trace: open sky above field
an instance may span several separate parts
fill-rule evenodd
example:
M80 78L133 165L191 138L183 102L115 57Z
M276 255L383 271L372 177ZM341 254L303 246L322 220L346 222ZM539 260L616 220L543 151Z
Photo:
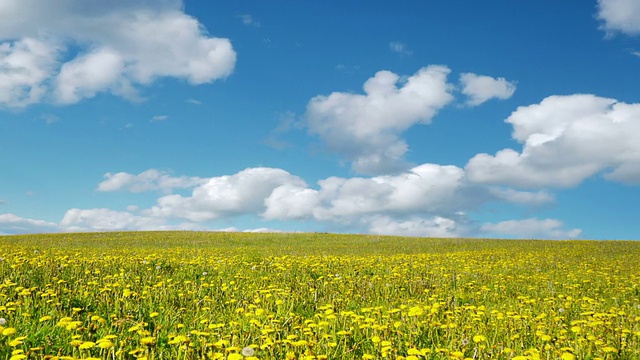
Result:
M453 1L352 1L0 0L0 234L44 232L161 229L321 231L430 236L640 239L640 81L640 1L632 0Z

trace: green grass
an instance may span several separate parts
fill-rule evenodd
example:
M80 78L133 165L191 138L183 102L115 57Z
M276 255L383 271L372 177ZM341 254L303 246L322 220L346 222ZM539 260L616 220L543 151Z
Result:
M249 347L256 353L247 359L353 359L374 358L397 359L559 359L637 359L640 352L640 241L558 241L463 239L436 239L358 235L178 232L123 232L6 236L0 238L0 316L5 322L0 329L0 359L158 359L243 358L241 349Z

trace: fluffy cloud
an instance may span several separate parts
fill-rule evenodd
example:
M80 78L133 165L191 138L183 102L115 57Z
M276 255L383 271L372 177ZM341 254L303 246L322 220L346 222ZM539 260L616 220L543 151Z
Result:
M268 219L312 218L316 220L344 222L353 221L364 216L391 214L405 215L415 213L453 213L463 208L471 207L478 198L468 195L469 190L463 182L464 170L454 166L443 166L432 164L423 164L399 175L364 178L345 178L331 177L318 182L319 190L307 188L304 184L294 185L288 184L275 189L265 201L266 209L262 216Z
M4 214L0 214L0 234L38 233L57 232L58 230L58 224L46 221L26 218L23 218L13 214L6 213Z
M369 232L374 234L391 235L429 237L460 237L462 233L456 221L451 219L437 216L426 219L415 217L402 221L398 221L392 218L383 216L370 219L368 228Z
M146 85L160 77L175 77L185 79L193 84L207 83L227 76L234 70L236 55L229 40L208 36L198 21L182 12L182 1L166 0L155 1L141 0L125 1L71 0L60 2L40 0L6 0L0 7L0 42L0 106L21 107L41 101L48 95L59 103L72 103L105 92L135 99L137 86ZM73 46L81 50L76 54L67 50Z
M469 161L466 168L469 179L478 183L501 184L517 187L568 187L575 186L587 178L604 171L610 171L604 175L606 179L633 184L640 184L640 104L628 104L592 95L572 95L570 96L550 96L538 104L518 108L505 122L513 124L513 138L524 145L521 152L510 149L501 150L494 155L478 154Z
M519 191L514 189L508 188L490 187L489 192L499 201L505 201L511 203L529 206L538 206L551 203L555 201L554 196L545 191L530 192L526 191Z
M483 76L470 73L463 73L460 77L460 83L462 87L462 93L468 97L467 104L470 106L477 106L493 98L504 99L508 99L514 94L516 87L514 83L508 81L504 78L494 78L487 76Z
M640 3L636 0L598 0L598 18L603 21L601 28L609 33L622 32L631 35L636 35L640 34Z
M32 38L24 38L19 41L0 43L0 107L23 107L40 101L47 92L47 86L46 82L51 76L57 65L56 57L60 48L54 43L50 43Z
M169 195L159 198L155 206L145 211L146 215L155 217L168 218L180 218L195 221L207 221L222 217L252 213L253 214L263 212L265 199L277 188L284 185L293 186L306 186L303 180L281 169L265 168L249 168L236 174L211 178L201 185L194 189L191 196Z
M564 225L561 221L554 219L540 219L532 218L530 219L505 221L494 224L489 223L482 226L480 230L493 236L505 236L521 238L534 238L557 239L573 239L579 237L582 231L579 229L563 230Z
M104 175L105 179L98 186L97 190L102 192L119 191L125 190L135 193L149 191L158 191L169 192L173 189L180 188L191 188L201 184L206 180L196 177L188 177L184 176L176 177L171 177L168 173L154 169L149 169L137 175L131 174L125 172L113 173L107 173Z
M169 225L162 219L136 215L128 212L124 212L116 211L104 208L88 209L78 209L74 208L67 211L64 216L59 225L64 231L106 231L129 230L203 230L201 226L189 223L184 223L177 225Z
M342 156L352 163L353 169L360 173L371 174L382 174L406 169L408 165L402 158L409 148L400 135L415 124L428 124L437 111L452 101L451 87L447 82L447 76L451 70L443 66L430 66L421 69L413 75L401 81L400 76L389 71L380 71L364 83L364 94L335 92L327 96L315 96L308 104L305 117L309 132L320 137L329 150Z

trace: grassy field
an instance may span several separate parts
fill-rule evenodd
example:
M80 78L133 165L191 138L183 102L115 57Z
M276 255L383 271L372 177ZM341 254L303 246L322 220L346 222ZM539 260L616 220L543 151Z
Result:
M8 236L0 237L0 359L464 359L640 359L640 241L521 241L468 239L434 239L318 234L267 234L172 232L136 232Z

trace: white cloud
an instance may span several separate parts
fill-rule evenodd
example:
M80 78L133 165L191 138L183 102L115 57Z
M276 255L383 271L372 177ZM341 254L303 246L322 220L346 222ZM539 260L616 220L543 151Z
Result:
M150 169L136 175L124 172L114 173L107 173L104 175L105 179L98 186L97 190L102 192L121 191L125 190L135 193L149 191L158 191L169 192L173 189L180 188L191 188L204 183L206 179L195 177L189 177L183 176L177 177L173 177L168 173L154 169Z
M136 215L126 212L116 211L104 208L86 209L79 209L75 208L67 211L60 223L60 228L66 231L76 232L79 231L105 231L128 230L203 230L203 227L192 223L184 223L176 225L169 225L162 219Z
M505 78L494 78L487 76L483 76L470 73L464 73L460 75L460 82L462 86L462 93L468 97L467 104L470 106L477 106L493 98L504 99L510 98L514 93L516 89L515 83L507 81Z
M105 180L98 185L98 191L124 191L137 192L158 190L166 192L179 188L193 188L190 195L161 195L152 208L142 209L135 205L128 206L126 212L103 208L85 209L69 209L59 224L43 222L41 224L52 227L53 231L94 231L187 229L204 230L206 226L200 224L214 220L230 220L239 216L258 216L267 221L314 221L350 231L398 235L448 237L473 235L479 228L471 226L467 213L493 201L506 202L527 206L537 206L554 201L553 197L544 191L532 192L520 191L504 187L480 186L467 182L464 170L458 167L433 164L423 164L396 175L345 178L333 177L319 180L316 188L311 188L300 178L281 169L271 168L249 168L235 174L208 178L172 176L165 172L151 169L136 175L123 172L105 174ZM275 230L258 228L267 231Z
M401 55L408 56L412 56L413 52L409 50L407 45L403 43L399 42L390 42L389 45L390 50Z
M380 71L364 83L364 95L351 93L335 92L327 96L315 96L308 104L306 114L306 123L310 133L319 136L329 150L342 156L352 163L352 167L360 173L379 174L404 170L409 166L402 158L408 149L406 142L399 136L413 125L429 123L438 110L452 101L451 86L445 81L450 70L443 66L429 66L420 70L402 82L400 76L388 71Z
M159 198L156 206L142 212L149 216L171 218L180 218L198 222L224 217L246 214L254 214L263 212L265 199L269 197L273 190L282 185L306 186L303 180L281 169L265 168L249 168L232 175L216 177L211 178L194 189L191 196L169 195Z
M61 119L57 116L52 114L43 114L39 117L43 120L44 120L47 125L52 124L59 121Z
M6 0L0 7L0 41L0 107L21 107L42 101L48 96L59 103L72 103L105 92L133 99L137 98L136 87L149 84L159 77L174 77L184 79L193 84L207 83L227 76L234 70L236 55L228 39L211 37L197 20L182 11L182 1L164 0L153 1L143 0L122 1L74 0L53 3L45 0ZM72 47L80 47L77 55L67 50Z
M530 206L538 206L551 203L555 201L554 196L545 191L530 192L526 191L520 191L509 188L504 188L492 187L488 189L490 193L495 196L496 200L506 201L506 202Z
M121 95L132 94L132 88L129 80L123 74L125 66L124 60L119 53L110 49L103 48L79 57L66 63L61 67L60 72L55 80L56 96L57 100L62 103L74 103L79 101L84 98L89 98L94 97L99 91L109 91Z
M88 209L79 209L75 208L67 211L59 224L67 231L82 231L86 230L107 231L136 229L140 230L147 229L155 229L163 225L162 220L138 216L125 212L116 211L104 208Z
M47 91L48 86L47 82L50 78L58 65L59 49L57 44L33 38L27 37L20 40L11 42L0 42L0 107L24 107L41 101ZM2 20L0 15L0 24Z
M609 34L620 32L630 35L636 35L640 34L640 2L636 0L598 0L598 18L603 21L601 28Z
M169 116L165 115L156 115L152 117L152 122L163 121L169 118Z
M610 180L640 185L640 124L637 120L640 116L640 104L628 104L591 95L549 96L538 104L518 108L506 121L513 125L513 138L524 145L521 153L511 149L503 149L493 156L488 154L478 154L469 161L466 168L469 179L477 183L500 184L516 187L574 187L587 178L604 171L609 171L604 177Z
M573 239L579 237L582 231L579 229L563 230L564 223L555 219L541 219L531 218L522 220L511 220L500 222L495 224L489 223L482 225L480 230L491 235L516 237L519 238L535 238L558 239Z
M38 233L56 232L58 231L58 227L56 223L40 220L18 217L20 216L8 213L0 214L0 234Z
M423 164L399 175L364 178L359 177L349 178L332 177L318 181L319 189L311 189L302 184L286 184L273 190L265 201L266 209L262 216L267 220L276 219L285 220L289 219L310 218L321 221L350 222L357 222L364 217L379 215L389 216L394 215L402 217L411 214L450 214L473 207L488 198L481 191L474 193L475 189L467 187L464 182L464 170L454 166L443 166L432 164Z
M368 231L373 234L407 236L430 237L460 237L462 233L456 221L451 219L437 216L431 218L425 219L417 217L413 217L408 220L398 221L386 216L380 216L370 220Z

